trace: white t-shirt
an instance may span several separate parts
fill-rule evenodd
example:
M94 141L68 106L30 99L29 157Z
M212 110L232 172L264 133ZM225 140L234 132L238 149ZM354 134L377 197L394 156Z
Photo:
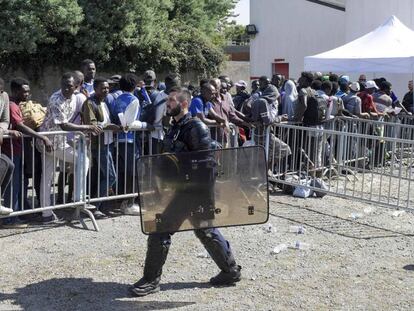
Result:
M100 108L101 107L103 113L104 121L99 123L98 125L103 127L103 128L108 125L111 124L110 113L108 108L105 102L101 102ZM114 141L113 138L113 132L109 132L105 131L104 134L104 144L106 145L110 144Z

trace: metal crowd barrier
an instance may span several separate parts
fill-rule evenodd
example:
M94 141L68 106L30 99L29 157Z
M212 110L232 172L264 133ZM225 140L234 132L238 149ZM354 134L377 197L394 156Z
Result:
M395 116L388 119L375 120L343 117L338 117L332 120L333 126L330 128L337 131L343 131L350 132L367 135L373 135L383 137L406 139L410 140L414 138L414 123L405 123L405 116L398 117Z
M136 167L136 157L159 153L162 142L152 138L151 132L144 130L130 130L131 135L130 140L122 140L120 132L105 131L100 138L78 132L67 132L63 131L44 133L40 133L50 138L56 148L51 153L47 153L43 144L31 137L26 137L19 138L22 148L21 157L13 154L13 143L18 140L7 140L8 136L4 137L3 149L9 149L8 156L16 164L18 171L18 181L12 178L10 185L10 197L9 202L3 202L4 205L15 210L12 214L0 216L2 218L39 213L51 210L62 209L75 209L74 218L80 221L83 226L88 228L79 213L86 213L92 221L95 230L100 230L90 210L106 201L114 201L120 204L127 199L127 204L132 204L138 196L137 185L137 178L146 178L146 176L140 176ZM236 126L231 125L229 134L219 127L210 127L211 133L215 140L224 146L232 147L237 146L238 130ZM47 163L50 172L44 176L42 172ZM12 198L19 191L19 198L15 204ZM61 152L64 146L68 148L74 152ZM0 189L4 201L4 189ZM45 176L51 174L50 182ZM46 198L50 190L50 198Z
M91 143L89 146L89 154L95 154L94 158L88 171L95 173L89 174L88 183L88 191L87 204L100 204L105 201L116 200L120 201L125 200L129 200L129 205L138 198L138 191L137 186L138 178L147 178L147 176L138 176L140 171L136 166L136 158L140 156L150 155L159 153L162 141L154 142L151 138L151 132L144 130L130 130L134 134L131 142L120 142L119 137L120 133L114 133L115 140L112 147L104 144L99 140L97 148L93 149ZM230 147L237 146L238 133L237 129L234 125L230 124L230 133L226 133L220 126L210 126L211 135L219 144ZM110 171L115 170L115 181L112 186L101 189L102 182L105 186L110 184ZM110 161L102 162L101 158L111 155L113 160L113 169L111 166ZM93 164L97 165L94 170Z
M12 178L8 186L10 193L6 201L6 189L0 189L4 205L15 210L9 215L0 215L0 219L4 218L45 212L53 210L68 208L75 209L75 217L86 227L80 216L81 212L86 213L92 220L97 229L96 223L86 204L86 167L89 160L86 153L86 136L80 132L73 132L56 131L40 133L48 137L54 145L54 150L48 154L43 143L34 138L25 136L11 140L9 135L5 135L1 149L2 153L9 157L15 166L14 170L17 170L18 178ZM58 173L62 175L64 180L71 175L71 184L67 187L61 187L59 183ZM20 142L21 154L14 154L14 149ZM43 174L47 167L50 174Z
M221 126L215 125L211 125L207 126L209 127L212 139L218 142L223 148L227 148L236 147L238 146L238 136L239 132L238 127L231 123L229 123L229 132L228 132L223 128Z
M285 186L304 187L315 191L390 207L414 211L414 197L411 193L414 174L414 141L392 137L382 137L357 133L350 131L337 131L284 124L276 124L268 128L269 137L266 149L270 151L268 160L270 181L281 188ZM320 185L322 179L324 186Z
M338 118L326 127L334 130L303 127L296 124L277 124L270 126L257 127L251 130L251 143L265 146L270 179L274 184L306 187L321 192L342 197L393 207L411 210L414 208L410 192L414 170L413 141L410 137L414 125L408 124L355 119ZM135 130L129 142L119 140L121 133L104 132L100 139L78 132L73 133L61 131L41 134L48 136L56 145L63 144L72 148L73 153L61 153L57 147L51 154L46 153L44 146L31 137L20 138L22 146L21 169L18 183L11 181L11 193L15 193L17 183L20 204L12 214L0 216L3 218L67 208L74 209L75 219L80 220L82 225L87 228L79 213L86 213L93 223L95 230L99 229L93 215L90 210L106 201L115 201L119 203L126 200L132 204L138 196L137 185L138 178L149 178L139 174L140 170L136 166L136 158L143 155L151 155L160 151L160 141L152 139L151 132L144 130ZM224 147L238 147L238 128L232 125L229 134L220 127L210 127L212 137ZM47 162L52 173L49 189L40 186L46 182L41 172ZM321 188L311 182L316 179L324 180L326 187ZM384 135L375 135L374 127L382 127ZM11 199L2 205L13 208L13 203ZM17 156L10 152L9 157L15 161L19 161ZM113 136L114 142L105 140L105 135ZM2 148L13 142L5 140ZM46 200L48 191L50 191L50 201ZM1 195L4 201L4 188Z

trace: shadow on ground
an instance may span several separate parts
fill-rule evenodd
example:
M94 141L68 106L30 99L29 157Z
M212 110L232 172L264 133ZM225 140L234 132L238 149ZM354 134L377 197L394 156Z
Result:
M359 239L372 239L398 237L399 236L413 237L414 234L399 232L360 222L356 220L348 219L333 215L310 208L284 202L279 202L274 200L271 202L280 204L270 215L309 226L326 232L350 238Z
M407 265L402 268L405 270L410 271L414 271L414 264L410 264L412 265Z
M133 297L129 292L129 285L111 282L95 282L89 278L62 278L60 279L52 279L28 285L22 288L16 289L16 293L10 294L6 294L0 293L0 304L10 303L17 308L21 308L26 311L51 310L74 310L83 311L98 310L103 311L108 310L118 310L122 311L139 310L163 310L183 307L196 304L196 302L175 301L156 301L156 295L148 297L153 298L150 302L146 296L146 299ZM161 290L180 289L199 287L203 287L204 283L170 283L162 286Z

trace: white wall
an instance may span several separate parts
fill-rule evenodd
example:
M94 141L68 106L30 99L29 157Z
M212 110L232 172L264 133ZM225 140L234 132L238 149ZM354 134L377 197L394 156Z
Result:
M259 32L254 39L251 40L251 76L271 75L274 59L284 58L290 65L290 77L297 78L303 70L305 56L316 54L333 48L343 44L345 41L345 12L333 9L302 0L250 0L250 23L255 24Z
M414 29L414 0L347 0L346 17L346 42L351 41L373 30L387 20L392 15L396 16L407 26L412 29ZM371 74L367 73L367 78L380 77L384 77L391 82L398 97L402 98L407 91L407 81L412 79L412 75L402 74L395 74L379 73ZM352 79L358 75L350 75Z

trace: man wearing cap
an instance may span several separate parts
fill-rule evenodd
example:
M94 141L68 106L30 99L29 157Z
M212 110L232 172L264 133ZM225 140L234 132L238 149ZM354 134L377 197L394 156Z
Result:
M344 75L339 78L339 84L340 90L334 95L339 98L344 98L342 97L346 96L349 91L349 84L350 80L349 76Z
M107 107L111 115L111 116L115 113L113 112L115 101L123 92L120 89L119 83L122 76L117 74L112 76L107 80L109 85L109 93L106 98L105 101Z
M159 94L159 92L156 87L156 76L155 72L151 70L147 70L144 74L143 83L143 85L137 88L134 94L139 100L141 104L141 106L145 106L147 104L153 104Z
M247 90L247 84L244 80L240 80L235 84L236 88L236 94L233 99L233 102L236 110L241 111L242 105L246 100L250 98L250 95Z
M361 99L361 104L362 112L368 113L371 117L376 117L385 115L383 113L378 111L374 102L372 94L379 88L377 86L375 82L376 81L370 80L365 83L365 90L361 91L358 95Z
M361 97L358 97L358 93L360 90L360 85L358 82L354 82L350 84L350 93L343 97L343 99L344 105L346 110L347 110L352 114L358 117L362 118L367 119L370 117L369 113L363 112L362 111Z
M262 124L267 125L280 121L277 115L278 99L280 95L276 87L272 85L269 79L265 76L261 76L259 79L259 83L260 97L252 102L251 122L258 122Z
M144 76L143 80L145 84L145 88L149 96L152 96L153 93L158 95L158 91L156 87L157 81L155 72L151 70L147 70L144 74ZM156 97L155 95L154 98Z

